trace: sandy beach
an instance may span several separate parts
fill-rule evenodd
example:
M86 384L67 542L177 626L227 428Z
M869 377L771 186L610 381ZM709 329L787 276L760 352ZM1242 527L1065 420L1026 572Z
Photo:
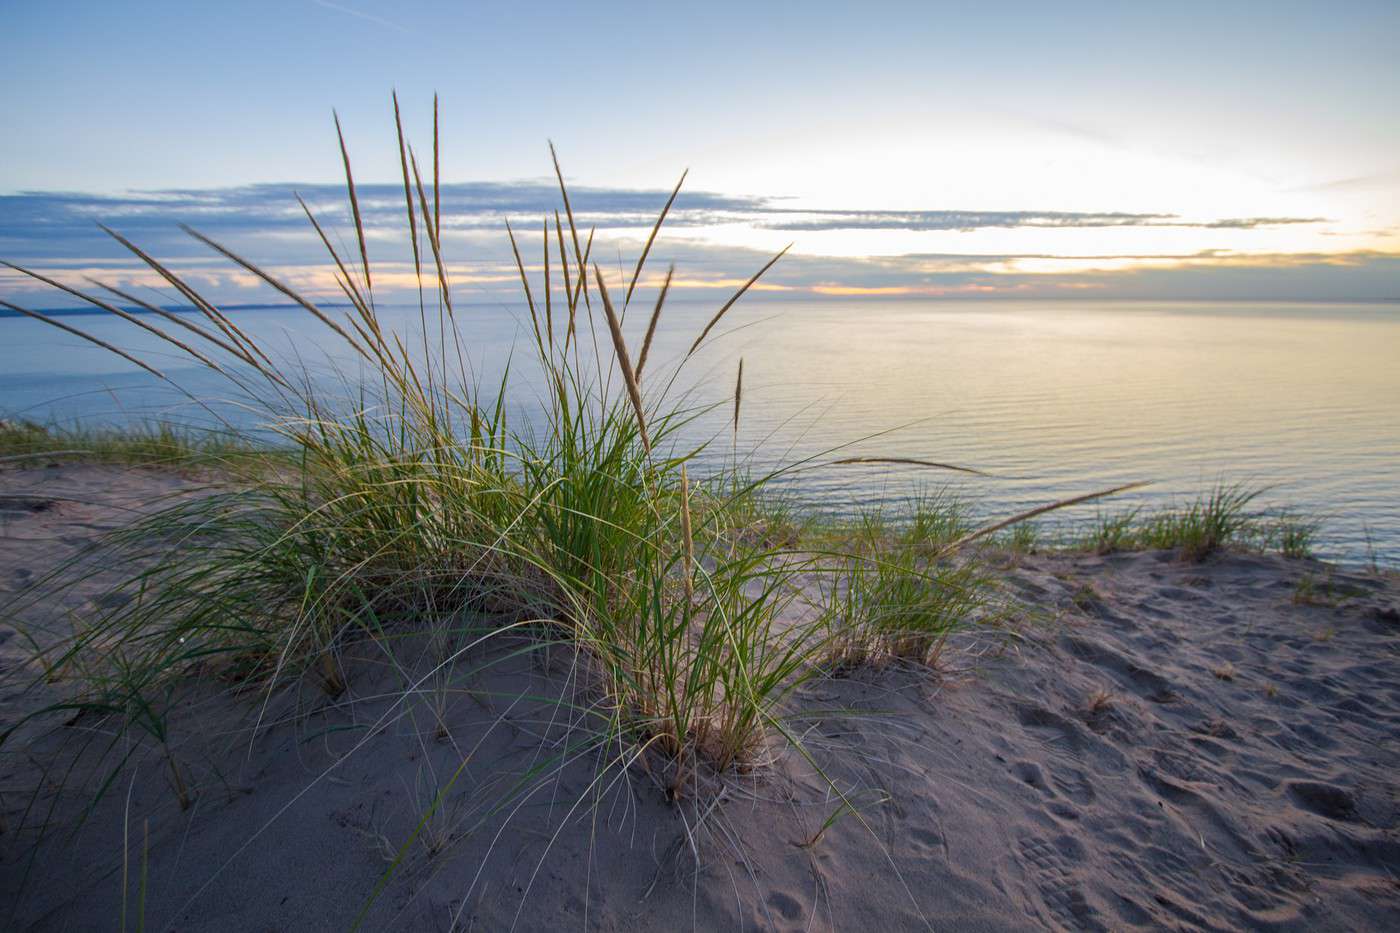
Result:
M106 724L94 714L29 721L7 739L0 762L0 881L9 929L114 929L142 914L147 929L564 929L1390 929L1400 923L1400 584L1395 577L1272 556L1229 552L1192 564L1152 551L1104 556L1057 554L1002 557L998 572L1018 608L1010 627L960 635L933 670L897 664L809 682L787 720L812 758L781 750L745 772L697 777L696 792L672 802L641 765L619 766L615 749L588 746L582 705L558 702L589 690L568 652L515 652L509 638L464 651L451 689L434 690L429 646L386 655L370 646L346 659L348 688L336 696L309 680L267 694L215 676L183 687L167 739L190 805L183 810L159 743L123 737L114 757ZM199 495L203 479L161 470L54 462L0 471L0 564L8 600L111 530L171 497ZM9 626L0 630L0 721L8 725L61 696L66 685L37 682L31 646ZM62 632L104 603L100 547L86 564L100 571L26 611L26 630ZM88 813L96 786L108 789Z

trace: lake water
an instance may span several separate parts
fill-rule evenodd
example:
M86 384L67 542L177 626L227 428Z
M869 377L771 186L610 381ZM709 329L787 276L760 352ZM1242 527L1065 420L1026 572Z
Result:
M717 340L688 363L679 382L698 404L729 398L741 355L746 372L737 449L758 469L815 455L905 457L959 464L997 475L992 480L912 467L823 466L784 476L783 488L810 506L834 510L905 501L918 490L947 484L989 516L1128 481L1151 480L1153 485L1100 507L1107 510L1190 499L1221 480L1268 486L1260 504L1293 507L1324 519L1321 553L1334 559L1400 565L1400 305L1026 301L746 300L726 316ZM63 421L199 420L200 411L154 385L155 380L103 351L30 320L0 317L0 416ZM527 407L532 393L521 308L475 305L457 311L473 369L484 382L496 380L514 348L515 400ZM292 309L235 311L242 326L318 368L326 352L345 360L304 312ZM230 394L123 321L78 314L62 319L136 351L208 400ZM648 370L658 386L717 304L678 301L668 306ZM698 419L692 433L713 440L707 458L732 457L728 405L721 404ZM643 301L626 322L635 349L649 308ZM382 311L409 332L416 328L417 307ZM1061 516L1088 518L1101 506L1088 505Z

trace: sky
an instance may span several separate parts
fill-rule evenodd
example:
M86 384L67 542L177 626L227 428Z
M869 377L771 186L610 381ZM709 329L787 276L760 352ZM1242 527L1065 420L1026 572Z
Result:
M538 275L540 222L558 203L547 141L555 142L581 225L597 228L596 252L614 276L632 263L682 170L690 172L653 255L648 286L674 261L680 291L733 288L789 242L792 250L760 283L776 295L1314 300L1400 299L1400 2L940 3L505 3L333 0L222 3L0 2L0 257L75 284L89 278L136 290L160 285L94 223L110 223L225 304L267 300L267 290L179 231L186 222L319 298L337 296L332 268L294 198L299 192L341 244L353 236L332 110L338 112L354 167L382 298L409 297L413 280L391 94L398 91L405 133L421 158L431 162L433 97L439 95L444 251L459 300L503 300L518 287L504 221L530 232L527 261ZM39 308L73 301L4 268L0 297Z

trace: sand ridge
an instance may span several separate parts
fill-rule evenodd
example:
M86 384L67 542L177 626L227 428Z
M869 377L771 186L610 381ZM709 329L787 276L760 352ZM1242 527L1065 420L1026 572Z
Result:
M789 725L860 813L851 815L807 762L790 753L746 775L729 775L674 805L640 768L600 767L618 752L583 742L587 680L566 653L512 653L510 645L411 646L393 660L370 648L350 659L351 689L335 698L307 683L262 696L219 681L192 684L172 722L171 742L196 789L193 806L181 812L155 748L135 747L104 800L75 833L85 787L103 776L89 752L108 732L99 720L26 726L0 753L0 885L8 924L22 930L120 927L124 868L130 902L145 861L147 926L182 930L347 929L362 912L365 929L1086 929L1387 929L1400 922L1400 585L1394 577L1282 558L1233 553L1186 565L1164 551L1103 556L1041 555L1008 559L1005 581L1026 611L1015 635L960 639L939 672L892 667L818 681L805 690ZM13 595L110 528L171 495L198 494L199 480L156 471L74 464L0 472L0 585ZM0 628L0 716L11 722L63 689L55 684L23 690L22 641ZM54 633L112 584L100 574L42 608ZM495 806L531 768L546 776ZM437 690L443 670L471 689ZM440 793L443 805L420 826L422 810ZM401 867L365 907L393 860Z

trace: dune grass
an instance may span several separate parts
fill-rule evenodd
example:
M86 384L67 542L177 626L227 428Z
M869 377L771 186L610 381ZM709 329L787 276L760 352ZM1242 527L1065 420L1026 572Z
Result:
M293 366L282 364L196 287L114 231L107 231L200 312L183 326L206 344L197 350L157 323L135 322L225 378L230 393L282 439L292 468L268 472L214 495L166 508L109 538L106 546L129 571L123 599L41 654L46 678L70 684L74 695L60 706L100 714L161 741L167 707L181 679L215 669L271 690L278 683L311 675L332 692L345 688L336 659L347 644L442 628L469 611L493 613L512 629L524 619L547 640L565 637L585 656L610 736L661 762L648 772L667 775L667 791L678 797L697 763L721 771L755 756L777 726L778 705L810 672L817 639L778 630L804 560L765 536L747 534L765 478L709 478L697 495L685 474L694 451L676 451L672 434L689 415L666 396L675 372L642 385L646 347L633 366L612 298L574 217L562 171L558 172L562 217L543 218L541 282L533 278L511 233L544 392L537 419L518 430L506 426L505 387L476 385L441 250L435 176L425 185L411 147L400 137L406 211L422 299L420 346L381 325L348 152L342 138L357 257L341 256L310 209L301 205L328 251L350 313L326 311L257 265L190 228L187 232L306 311L372 373L346 397L329 397ZM14 456L67 451L123 462L186 462L252 445L245 437L212 442L166 428L136 436L44 430L25 425L6 428L4 446ZM725 302L690 346L693 353L771 262ZM598 316L605 316L611 348L593 353ZM642 255L625 294L649 288ZM655 302L649 336L662 316L665 282ZM64 289L116 313L104 299Z
M107 559L124 577L116 598L58 642L36 643L36 669L68 694L35 716L97 715L113 736L145 736L162 752L181 807L202 792L167 741L167 720L191 680L222 682L265 698L285 684L309 684L333 697L353 686L346 656L365 644L401 660L408 644L433 644L431 671L412 675L414 697L472 676L463 653L489 639L542 651L564 645L575 660L587 714L565 713L589 732L601 764L656 783L671 801L696 797L707 780L760 766L782 748L807 755L786 717L793 694L811 679L867 663L935 664L951 632L997 618L997 591L976 546L991 540L1029 552L1041 542L1028 519L1131 487L1072 497L977 527L958 502L923 496L899 517L870 512L853 524L812 520L770 490L783 471L753 476L738 464L699 478L689 475L699 450L681 445L682 430L698 413L676 389L687 361L781 252L738 288L698 332L682 360L667 364L650 353L672 279L649 276L645 262L673 200L667 201L628 279L610 282L591 260L592 233L579 225L556 157L560 210L541 219L537 264L530 243L509 233L528 323L528 349L540 376L537 409L525 424L507 423L508 384L482 385L473 377L471 319L455 305L441 237L435 131L429 179L399 132L406 219L420 297L417 334L394 333L381 319L347 144L340 138L353 231L351 250L340 249L307 204L299 205L325 248L348 312L322 307L260 266L190 228L186 232L305 311L369 375L332 391L262 345L191 283L115 231L107 231L196 310L179 320L133 322L224 379L230 395L278 439L269 454L265 435L205 434L163 425L136 434L6 425L0 433L0 456L84 456L120 463L259 462L217 491L160 509L103 541ZM1101 530L1092 547L1176 546L1197 556L1240 539L1249 494L1228 488L1185 512ZM457 825L442 804L458 772L428 775L416 837L438 853ZM629 346L621 324L631 299L645 295L652 306L642 347ZM37 590L5 608L19 626L41 595ZM742 415L743 369L739 362L732 401L734 432ZM95 295L57 286L131 322L134 318ZM860 811L843 789L832 787L838 814ZM1306 548L1306 531L1294 529L1285 547ZM99 797L126 760L117 754Z
M161 466L179 468L205 466L253 466L273 463L286 454L242 436L224 431L199 430L190 426L159 422L111 427L92 427L80 425L44 425L21 419L0 418L0 465L24 466L58 459L120 464Z
M907 512L893 518L877 510L861 515L823 575L822 590L824 597L820 622L827 636L825 663L836 670L863 664L903 660L934 666L948 637L957 630L995 615L995 590L987 567L976 555L948 560L943 548L969 531L964 508L956 499L941 495L916 496Z
M1099 554L1148 549L1174 549L1182 561L1198 562L1216 551L1232 547L1263 551L1276 551L1290 558L1311 557L1321 521L1287 511L1271 514L1252 506L1265 489L1255 486L1222 482L1200 497L1181 507L1166 507L1146 514L1140 509L1099 515L1086 532L1071 537L1070 548Z

